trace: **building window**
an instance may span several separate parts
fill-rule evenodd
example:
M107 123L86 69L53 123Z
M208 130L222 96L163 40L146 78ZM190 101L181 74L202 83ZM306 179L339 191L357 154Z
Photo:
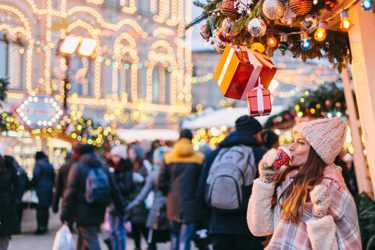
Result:
M171 105L171 74L170 70L167 69L169 68L165 69L165 77L166 75L165 80L165 104L169 105L170 103Z
M152 77L152 102L155 103L159 103L160 85L160 79L159 68L155 67L153 70Z
M120 0L104 0L104 3L105 7L109 8L110 9L119 10L120 8Z
M9 87L11 89L21 90L25 86L26 62L26 52L27 48L18 41L12 42L7 41L5 33L0 33L0 77L8 77L11 84Z
M119 65L118 76L118 83L119 81L118 88L118 94L119 96L123 96L125 93L128 101L131 102L133 98L131 94L131 83L132 79L131 77L132 73L131 68L131 62L126 61Z

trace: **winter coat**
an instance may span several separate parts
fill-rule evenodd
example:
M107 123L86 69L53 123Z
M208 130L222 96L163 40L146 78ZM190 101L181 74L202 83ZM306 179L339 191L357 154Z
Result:
M55 179L55 186L54 184L55 189L53 197L52 206L54 212L57 212L59 207L59 201L61 197L62 199L65 190L69 171L73 164L74 164L78 161L76 160L71 159L61 166L59 169Z
M33 174L32 185L36 192L39 200L38 206L41 207L48 207L51 205L52 201L54 182L55 175L54 171L53 166L49 163L48 158L44 157L36 162L33 172Z
M143 165L134 172L133 173L133 188L131 192L128 197L129 197L129 200L133 200L139 195L145 184L146 179L147 175L148 172L146 167L142 164ZM142 202L133 207L129 214L129 219L132 223L144 225L146 222L148 216L148 212L149 212L144 202ZM138 176L142 179L136 178L134 177L136 175Z
M314 218L312 212L312 205L311 201L307 202L301 210L302 214L299 224L294 224L290 221L281 219L282 213L279 202L273 209L271 203L275 188L274 182L270 183L266 183L257 178L254 182L253 191L249 201L247 216L248 224L251 231L254 235L260 236L273 235L266 249L305 250L309 249L324 250L333 250L340 249L344 250L362 249L360 231L355 203L342 178L340 171L333 164L326 167L324 177L321 184L327 187L329 191L329 196L331 203L328 214L318 219ZM277 189L277 200L291 182L297 171L288 174L284 182Z
M190 140L183 138L175 143L172 151L166 154L164 159L165 163L165 166L161 168L158 184L160 189L167 197L167 216L169 220L184 223L189 223L196 222L199 218L200 214L199 207L199 202L195 194L198 186L198 182L204 160L204 156L202 153L194 151L193 146Z
M22 193L20 189L21 185L21 177L16 167L12 164L10 165L6 164L4 170L0 174L0 237L5 236L9 236L15 234L20 233L20 224L18 219L16 207L20 202L21 197Z
M123 199L124 204L125 208L129 201L129 197L131 193L134 188L134 185L132 175L133 175L132 170L132 164L130 160L129 159L123 160L125 159L121 159L118 165L114 168L110 169L112 173L117 186L118 186L120 192ZM112 203L111 208L111 210L110 208L112 214L116 212L115 208Z
M246 131L235 131L230 134L220 143L218 148L211 153L207 158L205 162L199 182L197 194L200 199L201 203L205 204L205 192L207 180L210 168L216 157L221 149L239 145L243 145L252 147L255 159L255 167L266 152L266 148L262 147L250 132ZM211 234L226 234L247 235L251 235L244 219L246 216L246 210L228 213L228 212L213 208L210 208L210 219L209 230ZM246 205L251 192L251 187L249 187L244 190L243 196L244 200L244 204Z
M87 203L85 196L86 181L90 168L101 168L108 175L111 192L111 197L120 215L124 207L123 206L123 202L116 184L106 165L100 160L96 154L85 154L80 159L78 163L73 165L68 174L67 187L64 196L62 205L61 220L64 221L75 221L80 226L99 226L104 220L105 211L108 204L94 205Z
M146 223L146 227L152 229L168 229L167 225L163 225L164 227L159 228L155 228L156 222L157 224L158 214L162 207L166 204L166 200L165 196L161 192L161 191L157 189L157 179L159 174L159 170L155 170L147 177L146 182L143 188L136 198L132 200L126 209L127 211L131 211L135 207L140 204L144 203L145 200L150 192L154 190L154 200L147 219Z

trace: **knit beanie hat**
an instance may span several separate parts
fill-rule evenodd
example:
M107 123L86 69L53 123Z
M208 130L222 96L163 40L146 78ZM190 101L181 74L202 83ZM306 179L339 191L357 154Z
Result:
M122 159L126 159L128 158L127 147L128 146L122 145L118 145L112 148L110 153L113 155L117 155L118 156Z
M95 148L92 145L88 144L83 144L78 148L77 153L81 156L87 154L91 154L95 152Z
M180 139L183 138L185 138L191 140L193 139L193 134L191 130L189 129L182 129L180 132Z
M330 164L334 162L335 157L340 153L344 144L346 136L346 125L341 119L337 118L327 118L325 119L319 119L307 122L304 122L299 124L293 128L293 134L298 133L302 134L312 147L315 151L326 164Z
M235 129L238 131L248 131L252 133L254 135L261 131L262 130L262 126L259 122L259 121L255 119L255 118L248 115L244 115L240 117L235 121Z

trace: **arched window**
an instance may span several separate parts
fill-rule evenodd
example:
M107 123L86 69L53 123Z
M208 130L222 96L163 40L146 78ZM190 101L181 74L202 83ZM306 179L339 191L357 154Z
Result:
M119 84L118 85L118 96L122 96L126 95L129 102L132 102L134 97L132 95L132 87L131 83L132 79L132 72L131 67L132 63L129 61L125 61L118 65L118 80Z
M0 33L0 77L8 77L11 84L9 87L10 89L21 90L25 87L26 73L26 57L27 49L18 39L14 41L9 41L4 33Z
M152 75L152 102L155 103L159 103L160 101L160 97L159 99L160 93L160 69L159 67L155 67L153 70Z

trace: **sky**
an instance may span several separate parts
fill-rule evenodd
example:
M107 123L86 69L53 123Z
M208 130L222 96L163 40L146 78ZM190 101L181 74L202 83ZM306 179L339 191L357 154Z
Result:
M208 42L207 42L200 36L199 31L200 26L205 23L205 20L200 23L192 27L192 50L195 51L207 50L211 50L213 49L212 45ZM192 5L192 20L194 19L201 14L202 10L201 8L197 7L193 4ZM202 0L200 1L203 2ZM192 1L194 0L190 0Z

